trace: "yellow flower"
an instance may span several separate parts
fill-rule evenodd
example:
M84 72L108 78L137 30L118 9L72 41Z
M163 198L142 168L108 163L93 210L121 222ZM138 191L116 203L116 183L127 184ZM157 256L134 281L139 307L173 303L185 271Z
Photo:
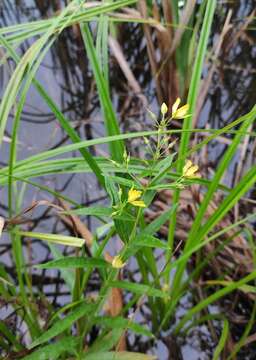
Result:
M131 188L128 193L128 203L132 204L133 206L142 207L146 207L146 206L143 200L139 200L139 199L141 196L142 192L137 190L135 190L132 188Z
M164 103L162 103L161 108L161 112L163 116L168 112L168 108L166 104Z
M118 269L124 268L123 267L127 264L123 262L120 255L118 255L114 257L112 261L112 267Z
M198 165L193 165L192 161L191 160L187 160L187 161L183 168L182 175L184 177L189 178L193 178L200 177L200 174L196 174L199 169Z
M179 108L179 107L181 100L182 99L178 98L177 99L173 105L172 108L172 118L175 119L183 119L187 115L189 108L189 104L187 104Z

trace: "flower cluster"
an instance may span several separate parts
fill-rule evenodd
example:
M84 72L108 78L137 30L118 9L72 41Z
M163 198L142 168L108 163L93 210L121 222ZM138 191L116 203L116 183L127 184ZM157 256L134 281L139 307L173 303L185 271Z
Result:
M179 108L180 102L181 104L181 99L179 98L177 98L172 107L172 111L171 118L174 119L182 119L187 117L188 116L189 116L188 112L189 108L189 104L186 104ZM163 117L167 114L168 110L168 108L166 104L164 102L161 106L161 113Z

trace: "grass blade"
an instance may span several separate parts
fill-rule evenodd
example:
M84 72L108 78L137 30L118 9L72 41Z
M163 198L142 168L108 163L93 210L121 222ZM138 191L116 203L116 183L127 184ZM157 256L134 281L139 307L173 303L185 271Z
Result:
M184 119L183 126L183 130L188 130L192 128L192 118L196 105L196 101L198 94L201 76L203 69L203 64L206 52L208 41L209 36L216 4L216 0L208 0L200 36L199 43L190 85L187 103L189 104L190 108L189 110L192 115ZM188 152L188 148L190 133L185 131L182 134L179 150L177 168L177 172L181 173L184 163L184 155ZM169 228L168 239L168 244L171 249L166 256L168 261L171 257L173 246L174 236L176 225L176 210L172 215ZM173 200L174 204L178 204L180 191L177 189L174 193ZM167 267L165 274L167 283L169 281L169 268Z
M36 266L37 268L42 269L51 269L55 268L60 269L66 269L71 268L75 269L80 268L106 268L110 266L111 265L104 260L102 259L91 258L69 257L64 257L66 258L62 258L55 260L49 261L49 262L37 265Z
M164 298L168 297L168 294L164 293L163 291L144 284L137 284L125 281L111 281L110 283L109 281L109 286L114 288L118 288L130 291L134 293L149 296Z
M213 356L213 360L218 360L223 350L228 339L229 331L229 323L227 319L224 319L223 324L223 328L222 330L220 339L218 344L214 352Z
M48 341L59 335L65 331L65 330L70 329L72 324L82 317L91 312L94 307L94 305L85 303L80 305L75 309L68 315L63 319L61 321L57 321L51 328L46 331L32 343L29 347L31 349Z
M80 26L84 43L93 71L98 90L101 105L104 115L105 124L107 135L111 136L120 134L118 123L112 104L108 90L107 84L101 71L94 46L92 36L88 24L84 24ZM123 142L119 139L118 141L110 145L110 151L113 159L116 161L121 163L123 159L124 147Z
M240 280L236 282L233 282L229 285L215 292L211 295L202 301L194 307L188 311L184 317L181 320L175 330L175 333L178 334L179 332L187 322L191 319L192 319L193 315L204 309L206 307L212 304L219 299L228 294L243 286L245 284L256 279L256 270L254 270L254 271L245 277Z
M20 236L25 236L42 240L46 240L46 241L50 242L67 246L81 247L85 244L85 240L80 238L69 236L53 234L42 233L34 232L30 232L15 230L11 231Z

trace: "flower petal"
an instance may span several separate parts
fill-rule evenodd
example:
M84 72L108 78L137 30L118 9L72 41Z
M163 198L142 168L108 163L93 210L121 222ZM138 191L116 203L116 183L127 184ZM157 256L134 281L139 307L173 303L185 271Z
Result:
M138 197L139 199L142 193L141 191L135 190L132 188L131 188L128 193L128 202L132 203L131 202L138 199Z
M143 207L143 208L147 206L145 205L144 201L140 200L135 201L129 202L134 206L139 207Z
M190 167L187 171L185 175L186 177L190 177L192 176L198 171L199 167L197 165L193 165L195 166Z
M173 114L176 113L177 110L180 104L181 100L180 98L177 98L172 107L172 116L173 118Z
M189 108L189 104L187 104L178 109L177 110L172 116L174 119L182 119L187 115Z
M187 160L183 168L183 173L182 171L183 175L184 177L188 169L192 166L193 166L193 164L191 160Z

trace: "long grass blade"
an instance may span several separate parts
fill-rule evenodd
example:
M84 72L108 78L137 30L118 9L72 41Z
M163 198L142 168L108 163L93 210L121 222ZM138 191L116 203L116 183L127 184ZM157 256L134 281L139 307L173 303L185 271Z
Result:
M203 69L203 62L205 57L211 26L216 5L216 0L208 0L199 41L196 58L194 64L194 65L187 103L189 104L189 110L192 115L184 119L183 130L187 130L191 129L192 125L192 117L195 110L196 105L196 101L198 94L201 76ZM189 132L184 131L182 135L179 150L179 159L177 165L177 171L181 173L184 163L184 156L188 151L188 146L189 142L190 134ZM167 260L170 259L172 253L174 237L176 226L176 212L174 212L171 218L170 223L168 237L168 243L171 250L167 254ZM180 191L177 189L174 193L173 200L174 204L178 204ZM166 273L166 281L169 281L169 271L167 266Z
M85 47L92 67L96 82L100 100L102 111L103 109L106 131L109 136L118 135L120 134L119 126L113 107L110 97L107 84L101 71L99 62L97 58L96 51L94 47L93 40L90 30L88 25L84 23L80 26L84 42ZM110 145L110 150L112 158L116 161L122 162L124 150L124 146L122 141L118 139L118 141Z

